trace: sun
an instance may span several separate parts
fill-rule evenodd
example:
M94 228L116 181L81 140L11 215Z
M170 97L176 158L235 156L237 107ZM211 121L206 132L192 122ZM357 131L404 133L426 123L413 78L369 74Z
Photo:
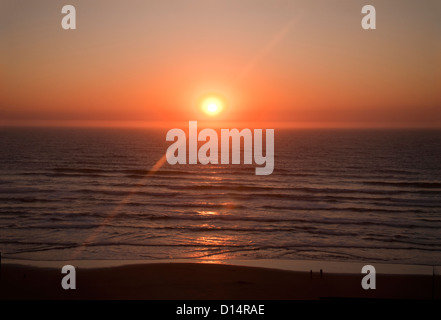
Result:
M224 103L221 98L214 96L210 96L203 99L201 104L201 108L204 113L210 116L215 116L221 113L224 107Z
M218 104L214 103L210 103L207 107L207 111L210 113L216 113L219 109L219 108Z

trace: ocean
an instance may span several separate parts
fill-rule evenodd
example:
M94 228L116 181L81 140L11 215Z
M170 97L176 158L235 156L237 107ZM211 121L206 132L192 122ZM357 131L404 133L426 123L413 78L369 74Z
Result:
M281 259L373 262L431 265L441 265L441 130L319 129L275 130L275 170L270 176L255 176L255 165L170 165L166 163L153 175L150 171L163 156L170 142L165 141L166 129L55 128L0 128L0 249L3 258L33 260L103 259L108 260L191 259L212 260L237 259Z

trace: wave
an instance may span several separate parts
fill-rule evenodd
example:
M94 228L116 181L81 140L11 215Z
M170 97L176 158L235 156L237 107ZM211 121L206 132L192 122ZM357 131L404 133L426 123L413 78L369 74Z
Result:
M426 213L426 211L418 209L412 208L408 208L404 210L400 210L394 209L396 210L381 208L373 208L351 207L310 207L288 206L283 206L265 205L260 208L268 209L281 210L312 211L328 211L337 212L335 211L342 212L346 211L353 212L358 212L381 213Z
M307 226L279 227L232 227L224 226L220 227L208 226L162 226L154 227L150 226L128 225L118 225L106 224L107 228L137 229L145 231L156 230L164 230L186 232L222 232L229 231L227 232L252 233L262 233L307 232L312 234L329 235L352 236L357 236L357 233L343 232L336 230L320 230L319 228ZM91 224L87 225L83 224L60 224L32 225L24 227L11 224L4 227L8 227L21 230L34 230L38 229L47 230L65 230L72 229L76 230L83 229L85 230L90 229L96 229L102 227L102 224ZM156 236L159 237L166 237L164 236Z
M321 194L331 194L350 193L377 195L394 195L406 193L416 193L421 194L421 191L413 190L407 190L363 189L331 188L298 187L285 187L253 186L231 183L227 185L194 185L178 186L180 185L172 186L162 186L172 190L228 190L243 191L256 192L271 191L273 192L290 191ZM436 194L440 191L424 191L425 194Z
M303 217L298 216L290 217L285 216L281 217L261 216L225 215L220 214L216 215L202 215L198 213L193 213L166 215L167 214L159 215L147 213L134 213L120 212L112 216L112 220L119 221L132 221L134 225L141 223L140 221L166 221L170 222L174 221L221 222L247 222L252 223L293 224L287 227L297 227L302 224L321 226L326 225L348 225L368 227L369 226L378 226L405 229L437 229L441 228L441 221L436 221L423 219L419 219L411 221L403 219L398 220L390 219L377 219L377 217L371 219L358 215L353 218L333 218L318 216L313 217L307 215ZM67 221L72 221L72 219L95 218L99 218L106 221L110 213L102 212L90 212L86 214L76 213L64 213L54 217ZM33 216L31 217L43 220L51 219L51 215L41 215L37 217ZM9 212L5 214L9 216Z
M6 202L25 203L45 203L56 202L56 200L46 199L41 198L21 197L0 197L0 199L2 202Z
M173 197L179 195L178 193L166 192L141 191L137 190L110 190L90 189L79 189L72 192L77 193L86 194L90 195L99 194L113 196L128 196L133 195L155 197L155 198L162 197L168 198ZM104 199L100 199L96 198L96 200L102 200Z
M396 246L380 244L361 244L357 245L351 244L338 244L332 243L328 245L319 243L308 244L304 243L285 243L280 245L238 244L195 243L145 243L122 241L99 241L90 243L64 242L48 242L26 241L8 241L0 240L0 243L4 244L44 246L45 247L19 249L13 252L8 252L8 254L13 254L27 252L34 252L61 249L69 249L83 247L101 247L120 246L143 247L170 247L215 248L246 248L254 250L283 249L281 250L299 249L303 250L311 248L316 249L330 248L337 249L357 249L380 250L418 250L436 252L440 250L441 246L434 246L434 247L419 245L409 246L407 243L406 246Z
M221 165L215 169L212 167L206 167L198 164L198 168L203 170L195 170L191 171L185 170L168 170L162 169L155 171L154 175L171 176L193 175L197 174L212 175L222 174L235 175L242 175L252 173L254 173L255 167L251 166L234 167L234 169L229 168L225 171L226 165ZM115 169L79 168L53 168L52 171L56 173L70 173L93 174L113 174L117 173L122 174L138 176L145 176L151 173L151 169ZM279 173L284 173L288 170L278 169Z
M252 210L267 211L272 210L276 211L305 212L318 212L322 211L333 212L374 213L399 214L407 213L414 214L421 214L439 213L433 210L440 208L437 205L429 206L410 206L405 207L400 204L390 204L378 203L374 205L373 203L368 203L368 207L356 206L330 206L325 203L318 205L304 206L308 203L307 199L298 199L302 204L297 203L292 205L261 205L255 204L252 206L230 202L219 203L213 202L190 202L138 201L134 201L131 196L136 195L147 195L156 199L168 199L179 196L178 194L170 194L139 192L128 193L112 192L100 192L100 194L115 196L125 196L123 205L129 207L157 208L157 211L163 211L159 208L169 208L184 209L191 208L214 209L241 210ZM57 204L68 203L75 200L90 201L98 202L101 207L114 207L120 204L118 201L110 201L107 199L92 197L72 197L74 198L54 199L26 198L0 198L6 204L10 202L14 204L27 203L31 204L36 203L53 203ZM31 211L35 208L31 206L29 208L21 207L23 211ZM42 211L55 209L49 206L48 208L38 208ZM222 197L217 196L211 198L219 200ZM227 200L232 200L228 197L223 197ZM8 209L6 206L1 212ZM339 201L335 201L331 203L336 203ZM206 200L210 199L207 196ZM15 210L18 207L14 206Z
M399 187L414 188L441 188L441 182L398 182L378 181L365 181L362 183L367 185L388 186Z

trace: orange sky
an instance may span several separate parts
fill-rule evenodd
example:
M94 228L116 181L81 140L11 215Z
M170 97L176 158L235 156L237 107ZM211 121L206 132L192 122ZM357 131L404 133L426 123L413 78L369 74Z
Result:
M246 0L116 1L25 1L7 0L0 3L0 55L1 59L0 100L0 124L105 124L123 122L130 125L148 122L164 123L206 119L197 106L201 97L208 93L216 93L226 101L226 109L217 119L233 122L294 123L304 126L311 124L325 124L331 126L382 126L441 126L441 19L441 5L439 1L369 1L377 10L377 31L364 31L361 27L361 9L366 1L281 1ZM61 28L61 7L65 4L75 5L77 10L77 30L66 31Z

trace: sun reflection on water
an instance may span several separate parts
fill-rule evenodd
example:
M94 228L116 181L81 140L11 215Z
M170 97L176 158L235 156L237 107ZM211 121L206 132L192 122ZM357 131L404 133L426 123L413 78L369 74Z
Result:
M203 216L208 216L219 215L219 212L213 211L208 211L202 210L204 211L199 210L201 211L195 211L199 214Z
M237 243L237 238L232 236L224 235L220 236L216 235L206 235L195 238L195 242L201 247L198 251L193 253L192 258L196 258L202 262L207 263L219 263L219 261L225 260L231 258L231 251L230 247Z

